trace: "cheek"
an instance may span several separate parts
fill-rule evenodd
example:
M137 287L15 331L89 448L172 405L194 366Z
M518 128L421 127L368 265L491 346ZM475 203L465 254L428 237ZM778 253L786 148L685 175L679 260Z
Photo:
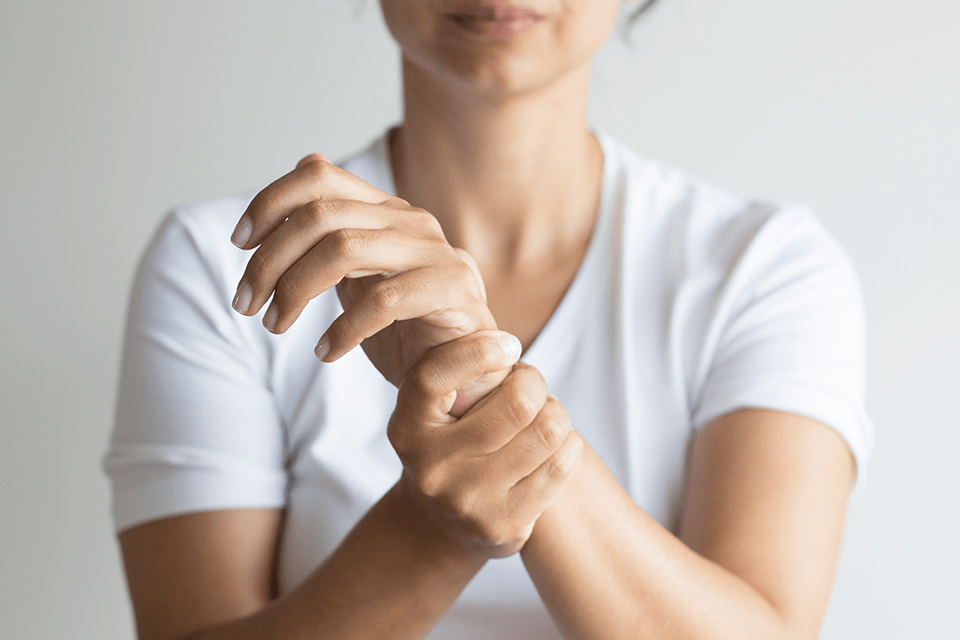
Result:
M576 63L591 59L600 49L613 30L622 4L621 0L573 0L566 5L563 18L559 23L558 40L570 56L570 63Z
M433 16L426 10L425 3L412 0L381 0L380 4L385 23L394 39L403 50L421 48L425 32L429 33L434 27L433 22Z

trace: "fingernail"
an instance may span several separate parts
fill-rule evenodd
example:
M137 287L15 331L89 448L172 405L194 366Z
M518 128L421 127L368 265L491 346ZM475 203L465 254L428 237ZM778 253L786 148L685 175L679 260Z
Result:
M248 216L244 214L239 221L231 237L231 242L238 247L242 248L250 238L252 233L252 222Z
M330 351L330 341L326 336L322 336L317 345L315 349L315 354L318 359L323 360Z
M271 304L264 315L263 321L263 325L268 331L273 332L277 322L279 314L279 311L275 303L271 303Z
M502 349L506 357L511 361L515 361L519 360L522 350L522 346L518 338L508 333L501 333L499 340Z
M246 314L251 303L253 294L251 286L244 280L240 282L232 304L233 308L238 312L242 314Z

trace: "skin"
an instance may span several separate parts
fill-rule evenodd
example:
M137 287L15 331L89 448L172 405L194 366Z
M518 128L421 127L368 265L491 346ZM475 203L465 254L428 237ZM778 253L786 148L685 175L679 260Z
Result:
M140 638L151 640L241 638L423 638L487 559L519 553L556 625L567 638L815 638L826 603L841 540L846 501L854 470L850 453L835 432L809 418L749 408L722 417L702 431L691 446L682 529L677 538L636 505L572 427L565 411L533 368L517 363L518 347L530 345L565 292L585 251L596 215L602 160L598 145L584 124L590 58L609 32L620 3L612 0L530 0L545 18L522 36L498 40L452 29L441 1L383 0L384 15L403 53L406 120L391 136L391 155L400 198L386 195L313 155L254 199L233 239L253 253L234 306L252 316L274 295L264 324L277 333L289 327L312 297L335 285L347 311L318 340L318 355L331 362L357 344L398 389L398 405L385 429L405 469L394 487L366 514L332 555L302 585L278 597L275 574L284 514L278 510L232 510L189 515L141 525L122 533L120 539Z

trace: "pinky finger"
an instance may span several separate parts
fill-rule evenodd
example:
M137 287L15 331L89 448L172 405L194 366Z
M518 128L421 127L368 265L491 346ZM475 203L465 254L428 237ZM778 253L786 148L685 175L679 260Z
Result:
M535 520L550 504L578 468L583 455L584 445L582 438L575 431L571 431L559 448L550 457L531 473L516 483L509 491L509 500L512 512L518 516Z

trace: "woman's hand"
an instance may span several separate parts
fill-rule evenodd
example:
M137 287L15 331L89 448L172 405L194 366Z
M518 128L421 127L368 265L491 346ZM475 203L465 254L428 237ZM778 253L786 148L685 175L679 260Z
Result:
M584 446L581 438L572 428L566 411L557 399L548 394L545 382L537 370L525 364L516 364L519 340L504 332L481 331L434 348L409 371L399 388L397 404L388 426L388 436L405 467L399 486L406 492L418 518L424 518L455 543L486 557L504 557L520 551L530 535L536 521L578 467ZM503 383L457 420L449 414L457 389L484 374L511 366L515 366Z
M264 327L277 334L291 327L309 300L335 285L345 311L321 336L316 349L318 358L331 363L360 343L372 362L388 380L398 386L406 373L430 348L476 331L497 329L495 321L486 304L482 281L474 262L465 252L449 246L434 215L379 190L315 154L302 159L295 170L263 189L252 201L238 223L231 240L242 249L259 247L250 259L234 300L234 309L245 315L255 315L273 294L273 299L264 316ZM490 389L503 378L503 374L480 385Z

